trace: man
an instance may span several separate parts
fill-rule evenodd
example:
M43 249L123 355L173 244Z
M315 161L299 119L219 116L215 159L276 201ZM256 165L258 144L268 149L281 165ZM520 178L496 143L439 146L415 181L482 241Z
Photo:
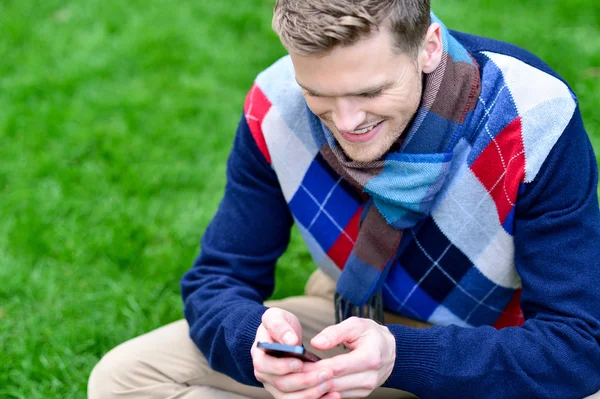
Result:
M279 0L275 8L274 28L290 54L259 75L248 96L229 161L225 193L220 206L203 238L201 255L181 282L186 318L124 344L110 352L93 371L89 386L89 397L215 398L236 397L317 398L378 397L580 398L600 391L600 216L597 194L597 165L573 94L565 83L535 56L507 44L447 30L430 12L428 0ZM275 262L287 247L291 225L295 221L319 269L308 282L305 296L263 303L273 291ZM326 359L315 363L270 356L256 347L256 341L302 344Z

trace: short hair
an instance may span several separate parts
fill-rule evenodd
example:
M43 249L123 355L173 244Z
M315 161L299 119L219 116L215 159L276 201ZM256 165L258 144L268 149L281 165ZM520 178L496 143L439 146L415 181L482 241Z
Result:
M395 50L416 56L424 40L427 30L431 23L430 12L430 0L277 0L275 5L272 25L283 45L288 51L302 55L315 55L327 53L335 47L352 45L380 28L384 22L388 23L394 38Z

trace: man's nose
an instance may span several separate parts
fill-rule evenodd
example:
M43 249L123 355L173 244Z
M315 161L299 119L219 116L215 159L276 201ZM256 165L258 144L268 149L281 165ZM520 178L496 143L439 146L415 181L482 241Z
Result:
M332 118L337 130L345 132L350 132L356 130L365 121L366 113L359 107L357 102L351 100L353 99L338 98L336 101L335 107L332 113Z

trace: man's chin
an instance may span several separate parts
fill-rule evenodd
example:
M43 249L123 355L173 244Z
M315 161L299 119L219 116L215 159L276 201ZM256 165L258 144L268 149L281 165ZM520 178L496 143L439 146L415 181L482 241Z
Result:
M343 145L342 148L347 157L353 161L360 163L367 163L375 161L380 159L384 154L379 151L374 151L368 148L358 150L354 148L346 148L345 149Z

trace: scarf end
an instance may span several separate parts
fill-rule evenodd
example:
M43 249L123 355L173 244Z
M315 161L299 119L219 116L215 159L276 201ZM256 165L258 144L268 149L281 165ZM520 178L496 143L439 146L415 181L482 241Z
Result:
M381 292L377 292L371 296L365 305L361 306L354 305L353 303L346 299L340 294L337 291L334 295L334 297L336 324L349 318L355 316L355 317L368 318L373 320L380 324L384 324L383 300Z

